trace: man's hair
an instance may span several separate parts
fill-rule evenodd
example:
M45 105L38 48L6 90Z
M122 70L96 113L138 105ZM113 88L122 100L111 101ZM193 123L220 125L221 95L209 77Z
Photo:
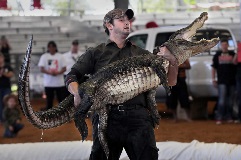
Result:
M104 26L105 32L109 36L110 33L108 29L106 26ZM114 25L114 23L113 23L113 19L111 19L108 23L110 23L110 24ZM105 25L105 24L104 24Z
M56 48L56 52L58 52L57 45L54 41L49 41L47 45L48 48L50 45L51 45ZM48 51L49 53L49 50Z
M3 102L7 107L7 104L9 99L12 98L17 102L18 102L18 100L17 95L16 95L12 93L8 94L3 97Z
M228 43L228 39L224 38L220 40L221 43L225 42Z
M72 43L72 45L79 45L79 41L77 40L73 40Z

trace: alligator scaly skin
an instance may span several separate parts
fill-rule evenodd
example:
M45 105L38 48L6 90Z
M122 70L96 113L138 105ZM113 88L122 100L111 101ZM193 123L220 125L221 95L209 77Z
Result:
M73 118L75 110L73 98L73 94L68 97L57 106L59 107L55 107L46 111L43 111L35 112L31 106L30 102L29 93L29 76L31 52L32 47L33 37L32 37L28 45L25 57L22 65L20 70L18 82L18 97L20 105L22 110L29 122L33 124L36 127L40 129L47 129L62 125L63 124L68 122Z
M95 74L87 81L79 85L79 93L82 99L80 106L76 109L74 105L72 94L69 96L62 102L58 106L46 111L34 111L31 106L29 98L29 67L32 44L32 38L29 43L25 58L19 75L19 100L23 111L28 120L36 127L42 129L46 129L59 126L69 121L74 118L76 126L80 132L83 140L88 136L88 129L85 120L86 115L89 110L95 110L99 115L99 133L98 133L101 144L107 156L109 155L109 150L105 134L107 125L108 111L107 104L117 104L122 103L130 99L139 94L148 91L148 108L152 117L154 118L155 124L159 124L159 115L156 108L155 96L155 88L161 83L169 93L168 81L166 73L168 64L169 62L153 54L138 56L114 62L103 68ZM207 13L204 12L188 26L178 31L172 35L168 41L163 44L165 46L172 52L177 59L179 65L192 56L209 49L216 45L219 41L219 39L215 38L211 40L202 40L195 43L187 41L195 34L197 29L203 26L203 24L207 18Z

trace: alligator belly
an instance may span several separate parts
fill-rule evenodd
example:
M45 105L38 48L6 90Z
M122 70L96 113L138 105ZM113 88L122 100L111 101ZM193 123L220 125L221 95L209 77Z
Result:
M108 99L108 103L111 104L119 104L131 99L139 94L156 87L160 84L160 80L156 73L149 67L145 67L141 68L138 68L133 70L133 71L122 74L117 75L112 79L107 82L101 87L102 93L106 100Z

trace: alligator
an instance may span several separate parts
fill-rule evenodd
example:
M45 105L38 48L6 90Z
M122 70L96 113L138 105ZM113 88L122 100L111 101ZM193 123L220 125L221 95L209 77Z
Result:
M155 124L158 125L159 123L160 116L157 111L155 99L156 89L160 84L163 85L167 92L170 93L167 76L168 61L162 57L155 54L151 54L129 57L131 58L116 61L104 67L94 74L85 82L79 85L79 93L82 100L78 107L74 107L74 98L71 94L55 107L45 111L34 111L30 103L29 90L29 78L31 54L33 38L33 36L28 44L28 45L25 57L20 69L18 87L18 92L19 102L25 116L31 124L40 129L48 129L57 127L74 119L76 128L78 129L82 137L82 140L85 140L88 134L88 129L85 120L88 111L96 111L99 115L99 126L98 135L102 146L107 156L109 155L109 150L107 142L106 132L109 109L108 104L115 105L120 104L136 96L141 93L147 92L148 103L147 108L150 112L150 116L154 119ZM186 59L199 53L208 50L213 47L219 42L219 38L214 38L210 40L202 40L195 43L188 41L192 36L195 36L197 29L201 28L208 17L207 12L203 12L199 17L194 20L191 24L186 27L175 32L163 46L166 46L177 59L179 65L183 63ZM157 53L159 48L155 48L154 53Z

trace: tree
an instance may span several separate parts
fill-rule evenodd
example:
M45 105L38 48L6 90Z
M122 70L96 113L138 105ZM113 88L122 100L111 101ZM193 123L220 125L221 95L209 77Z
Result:
M87 0L43 0L45 5L46 5L53 9L58 13L61 15L70 15L71 12L75 11L76 13L83 14L82 12L84 12L84 11L87 6Z

